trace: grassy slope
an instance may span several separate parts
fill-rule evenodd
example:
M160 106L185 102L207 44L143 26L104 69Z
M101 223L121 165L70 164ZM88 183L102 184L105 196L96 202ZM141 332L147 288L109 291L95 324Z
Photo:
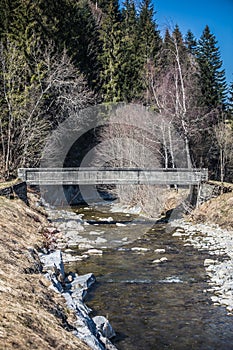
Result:
M43 236L41 233L44 226L48 225L46 218L34 209L29 209L21 200L9 200L0 196L0 349L5 349L9 350L14 349L37 349L50 350L48 349L85 350L89 348L62 327L65 314L71 324L73 320L73 316L65 307L64 300L48 287L50 283L40 274L35 273L31 274L25 273L25 269L31 267L33 262L28 251L28 247L33 247L43 245ZM60 308L61 312L57 312Z
M233 230L233 192L229 192L221 195L206 202L201 205L192 213L191 217L194 221L199 222L214 223L219 225L224 228Z

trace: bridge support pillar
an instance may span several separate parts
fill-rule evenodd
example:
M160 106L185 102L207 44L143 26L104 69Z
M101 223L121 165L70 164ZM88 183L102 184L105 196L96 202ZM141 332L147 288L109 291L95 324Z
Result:
M197 184L199 185L191 185L190 188L190 202L193 207L198 207L200 204L200 196L202 189L202 183Z

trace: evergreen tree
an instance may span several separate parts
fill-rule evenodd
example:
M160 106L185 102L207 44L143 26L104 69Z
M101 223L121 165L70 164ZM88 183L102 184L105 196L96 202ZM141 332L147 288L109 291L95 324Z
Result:
M166 30L162 46L159 52L159 71L165 71L163 72L171 71L171 68L176 66L177 61L177 57L179 57L179 60L181 64L183 64L187 61L187 65L189 61L188 56L188 52L185 46L183 39L182 34L178 26L179 25L176 25L171 35L168 29L166 29Z
M155 14L154 8L151 0L142 0L140 5L140 9L138 25L138 29L140 44L140 55L144 63L151 59L154 60L157 53L159 49L161 43L161 39L157 27L157 25L154 18Z
M200 82L202 90L203 98L203 104L209 108L210 110L214 108L219 107L223 109L225 105L226 95L226 89L225 72L222 68L222 62L219 48L217 45L217 41L214 35L210 31L209 27L206 26L200 39L198 43L197 54L198 61L200 68Z
M97 81L100 67L99 66L97 57L100 49L98 27L87 0L76 2L66 0L68 4L67 7L68 15L64 16L61 22L61 27L57 37L59 41L59 46L61 50L65 46L76 67L86 76L89 86L94 90L98 89Z
M91 70L90 60L87 54L82 51L81 41L68 41L75 37L71 29L75 28L79 34L83 16L83 28L88 22L80 8L75 8L71 0L48 1L42 0L35 1L26 0L0 1L0 22L1 26L0 35L0 111L0 156L4 164L4 173L7 178L18 166L23 165L30 161L28 154L33 154L32 161L35 161L34 154L39 157L38 144L43 144L43 139L50 127L56 125L58 121L64 119L79 108L85 107L89 101L93 101L83 78L78 70L74 67L66 53L63 47L68 47L70 56L75 60L76 66L87 60L89 70ZM74 52L82 52L83 56L77 54L73 56ZM88 31L84 34L88 37ZM86 66L82 66L84 71Z
M188 54L187 49L184 42L183 37L178 25L176 25L173 31L172 36L172 45L170 46L174 47L171 49L179 55L180 62L184 63L188 61ZM176 52L177 51L179 52Z
M29 49L28 42L36 40L40 40L40 47L45 49L49 41L55 43L56 50L62 53L65 47L75 66L87 77L90 88L96 85L97 75L99 72L99 68L97 64L98 34L96 24L87 0L76 2L69 0L57 0L47 2L46 0L31 1L13 0L4 8L4 16L0 19L3 24L8 25L4 31L13 38L18 41L18 45L22 48L29 63L33 61L29 56L33 54ZM0 0L0 10L2 4L3 0Z
M183 46L184 42L183 44L183 39L182 34L180 30L178 25L176 24L174 29L172 33L172 36L179 46Z
M96 0L95 3L96 8L100 8L103 12L103 13L107 13L107 12L109 9L109 5L110 1L108 0Z
M232 128L233 126L233 82L231 82L229 88L228 106L228 116L229 118L232 122Z
M14 3L13 1L7 0L9 1L0 0L0 38L2 39L4 34L5 34L9 27L9 23L11 22L11 17L12 13L11 9Z
M119 9L118 2L114 0L109 0L105 13L103 13L102 21L99 32L100 36L101 48L102 46L101 52L99 56L99 60L101 67L100 77L101 81L101 90L102 98L107 102L116 102L121 100L121 72L120 74L121 66L121 32L120 13Z
M188 50L188 52L194 55L196 54L197 46L197 41L194 35L191 31L192 30L188 30L188 31L185 37L185 44Z
M137 28L138 21L136 11L135 4L133 0L126 0L122 12L122 40L121 44L122 50L121 78L121 82L122 96L123 100L130 101L135 100L138 96L140 84L140 62L138 56L138 50L139 44Z
M151 71L155 69L156 62L158 53L162 42L160 35L156 22L154 18L155 14L154 8L151 0L142 0L140 5L140 9L138 23L138 39L139 43L138 50L138 58L140 63L141 81L141 86L139 91L144 92L146 100L145 102L149 104L149 90Z
M168 29L167 27L165 33L161 48L159 52L159 60L158 62L159 70L163 70L167 68L169 65L172 59L171 56L171 48L172 38Z

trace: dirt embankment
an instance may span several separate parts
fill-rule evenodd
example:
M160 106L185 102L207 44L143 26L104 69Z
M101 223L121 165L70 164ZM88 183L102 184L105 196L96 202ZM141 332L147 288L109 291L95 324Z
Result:
M0 349L4 349L8 350L15 349L47 349L85 350L90 349L71 333L74 319L71 311L68 311L62 298L50 289L50 282L43 275L39 273L40 264L28 252L34 248L43 246L45 238L43 234L48 223L45 216L37 211L33 206L34 196L30 195L31 208L27 207L22 201L17 199L10 200L0 196Z
M204 203L194 210L190 216L189 215L190 219L196 222L209 223L214 223L219 225L220 227L232 230L233 228L233 192L228 192L230 193L225 193Z

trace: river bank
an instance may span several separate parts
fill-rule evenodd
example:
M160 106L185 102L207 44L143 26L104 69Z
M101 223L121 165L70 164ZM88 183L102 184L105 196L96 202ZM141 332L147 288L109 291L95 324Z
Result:
M74 336L70 332L74 324L75 319L73 313L68 311L62 297L50 289L51 284L41 273L41 265L35 250L43 247L46 239L43 234L44 228L49 227L46 217L33 208L35 202L32 198L31 209L18 199L10 200L0 196L0 229L1 233L0 244L0 339L1 349L56 349L66 349L73 350L78 348L82 350L88 350L87 346Z
M204 264L208 280L209 287L207 291L211 293L211 299L216 306L223 306L227 309L229 314L233 316L233 192L223 194L204 203L184 219L171 221L170 224L175 230L173 236L180 237L186 246L192 246L201 251L206 251L213 257L210 259L205 259Z
M101 350L115 348L102 333L101 324L108 328L106 332L112 331L106 320L99 318L94 321L89 318L90 311L83 302L83 298L88 288L95 280L94 275L82 276L75 274L65 275L63 265L62 257L59 251L55 249L55 229L49 222L45 211L38 203L38 197L34 194L28 194L29 206L18 199L8 199L0 196L0 229L1 233L0 246L0 345L1 349L66 349L71 350L75 349L86 350L90 348ZM83 339L83 343L79 338Z

